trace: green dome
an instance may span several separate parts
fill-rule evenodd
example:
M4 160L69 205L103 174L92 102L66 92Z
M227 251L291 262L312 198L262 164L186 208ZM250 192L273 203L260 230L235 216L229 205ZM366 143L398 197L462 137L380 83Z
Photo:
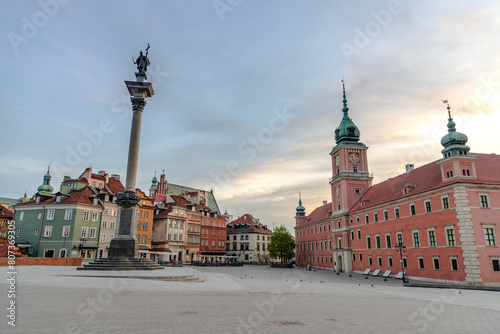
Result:
M301 217L305 216L305 212L306 208L303 206L302 205L300 194L299 192L299 205L296 209L296 216L300 216Z
M447 106L449 117L447 126L448 128L448 133L441 140L441 145L445 147L441 152L445 158L455 155L468 155L469 153L470 147L466 145L468 138L466 135L458 132L456 132L455 123L451 117L450 106Z
M151 186L149 190L151 190L152 191L157 189L157 184L158 182L156 176L156 171L155 174L152 180L152 182Z
M51 176L49 172L50 168L50 165L49 167L46 174L44 175L44 179L43 184L38 187L37 190L40 193L52 194L52 193L54 189L50 184Z
M350 118L348 115L349 108L347 107L347 103L345 91L345 86L343 83L343 108L342 110L344 114L340 124L335 131L335 139L337 144L344 142L358 142L360 138L360 132L358 128Z

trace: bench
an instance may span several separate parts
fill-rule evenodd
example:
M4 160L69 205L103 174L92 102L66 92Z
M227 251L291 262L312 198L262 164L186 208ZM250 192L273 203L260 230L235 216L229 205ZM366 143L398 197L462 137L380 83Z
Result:
M376 270L372 273L372 276L378 276L379 275L381 270L378 269Z
M402 279L403 277L403 273L401 270L395 277L395 279Z
M371 270L370 268L369 268L365 270L363 274L364 275L369 275Z
M392 271L390 270L386 270L384 274L383 273L382 277L387 278L389 278L391 274Z

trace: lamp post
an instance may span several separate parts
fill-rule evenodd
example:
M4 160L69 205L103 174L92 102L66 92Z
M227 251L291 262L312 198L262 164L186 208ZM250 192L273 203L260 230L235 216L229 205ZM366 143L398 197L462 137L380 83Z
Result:
M406 248L406 246L402 243L404 242L398 242L395 247L396 251L399 251L400 255L400 259L402 271L403 276L402 277L403 285L406 283L405 274L403 263L403 252L405 252Z

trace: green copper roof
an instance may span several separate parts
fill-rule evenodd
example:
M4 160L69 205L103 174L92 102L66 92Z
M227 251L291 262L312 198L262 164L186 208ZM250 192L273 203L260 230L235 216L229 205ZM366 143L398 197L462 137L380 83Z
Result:
M202 189L199 189L188 187L173 184L169 183L168 186L172 195L180 195L182 191L187 192L199 191ZM214 196L213 192L204 190L207 194L207 203L206 205L211 209L215 211L220 215L220 211L218 205Z
M49 167L46 174L44 175L44 179L43 184L38 187L37 190L40 193L52 194L52 193L54 189L50 184L51 176L49 172L50 168L50 165Z
M10 206L14 206L16 204L21 203L21 200L17 199L8 198L0 197L0 203L4 204L8 204Z
M296 216L302 217L305 216L305 211L307 209L303 206L302 205L301 196L299 192L299 205L296 209Z
M348 114L349 109L347 106L347 102L344 82L343 85L343 117L340 124L335 131L335 138L337 145L346 142L358 142L360 138L360 132L358 128L350 118Z
M452 118L449 103L447 107L449 117L447 126L448 128L448 133L442 138L441 143L444 147L444 148L441 152L444 158L449 157L455 155L468 155L469 153L470 147L466 145L468 138L466 135L458 132L456 132L455 123Z
M157 186L158 182L156 177L156 173L155 171L154 177L153 177L151 186L149 190L151 190L152 191L157 189Z

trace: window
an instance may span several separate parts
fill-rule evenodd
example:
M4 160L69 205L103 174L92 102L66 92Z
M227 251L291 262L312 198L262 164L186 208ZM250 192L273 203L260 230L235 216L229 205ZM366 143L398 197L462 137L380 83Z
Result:
M357 229L357 239L360 240L361 238L361 233L360 229Z
M106 234L101 234L100 241L102 242L106 242Z
M38 236L39 232L38 228L37 230L36 228L34 231L34 236Z
M19 221L22 221L24 216L24 211L21 211L19 214Z
M488 197L488 195L480 195L480 204L481 208L489 208Z
M400 218L399 208L395 208L395 218Z
M146 244L147 240L147 235L142 235L142 244Z
M372 260L372 256L369 256L368 258L369 266L372 266L373 264Z
M384 220L387 220L385 221L389 220L388 216L388 212L386 209L384 212Z
M382 257L380 256L377 257L378 262L378 266L381 267L382 265Z
M103 215L108 215L109 214L109 210L107 207L105 210L104 208Z
M42 213L40 212L38 213L37 214L37 219L40 220L42 216Z
M62 237L66 238L69 237L70 233L70 226L63 226L62 233Z
M492 267L494 272L500 272L500 258L492 258Z
M410 212L412 216L416 215L416 211L415 206L416 205L412 204L410 206Z
M459 271L458 265L458 261L457 257L450 257L450 261L451 271Z
M142 216L142 211L140 210L138 210L138 217L141 218Z
M353 253L352 256L352 260L355 261L356 259L355 253Z
M82 227L81 234L81 238L86 238L88 234L88 227Z
M362 253L360 252L358 257L360 262L361 260L362 262Z
M147 212L146 210L144 213L144 218L148 218L149 214L148 210Z
M356 173L358 172L357 166L353 166L353 172Z
M366 224L370 223L369 222L369 216L367 215L366 214L365 219Z
M429 247L436 247L436 239L435 232L434 230L430 230L428 231L429 243Z
M16 237L20 237L21 233L21 228L19 227L17 228L16 229Z
M110 222L110 227L111 229L115 229L115 222Z
M143 230L146 231L148 230L148 224L149 223L145 222L143 224Z
M103 221L102 224L102 228L107 228L107 224L108 225L107 221Z
M386 248L391 248L391 236L390 234L386 234Z
M440 266L439 257L433 257L433 260L434 270L440 270Z
M430 201L426 201L425 204L426 213L430 213L432 212L431 203Z
M66 209L65 212L64 220L71 220L72 216L72 210L70 209Z
M392 256L388 256L388 265L389 267L393 267L393 260Z
M378 213L374 213L374 222L378 222Z
M442 197L443 209L444 210L449 209L449 202L448 197Z
M340 238L338 238L338 248L341 249L342 247L342 239Z
M446 230L447 238L447 242L448 246L455 246L455 237L454 230L453 228L449 228L447 229Z
M141 222L137 222L137 228L135 229L140 230L141 228Z
M494 228L489 226L485 226L484 229L486 245L489 246L495 246L496 244L496 240L494 233Z
M381 248L381 240L380 235L377 235L376 238L376 248L379 249Z
M47 213L47 220L53 220L54 218L54 210L48 210Z
M371 249L371 238L372 237L368 236L366 238L367 245L367 249Z
M46 226L44 232L44 237L51 237L52 231L52 226Z
M419 234L419 233L420 232L416 231L414 232L413 233L413 243L415 248L416 248L420 247Z
M117 210L112 210L112 216L116 216L117 214Z
M351 240L354 240L354 231L351 231Z
M401 232L400 232L396 234L397 238L398 245L399 244L403 244L403 236Z
M361 192L359 188L355 188L354 191L354 193L359 194Z
M95 238L96 236L96 230L97 232L96 228L91 228L90 231L90 238Z
M83 219L84 221L88 221L90 216L90 212L89 211L85 211L83 215Z
M110 234L108 239L110 242L113 238L114 240L114 234Z
M402 263L403 268L408 268L408 266L407 257L405 256L404 255L402 259L403 263L403 265Z
M422 257L418 257L418 265L419 269L425 269L424 258Z

